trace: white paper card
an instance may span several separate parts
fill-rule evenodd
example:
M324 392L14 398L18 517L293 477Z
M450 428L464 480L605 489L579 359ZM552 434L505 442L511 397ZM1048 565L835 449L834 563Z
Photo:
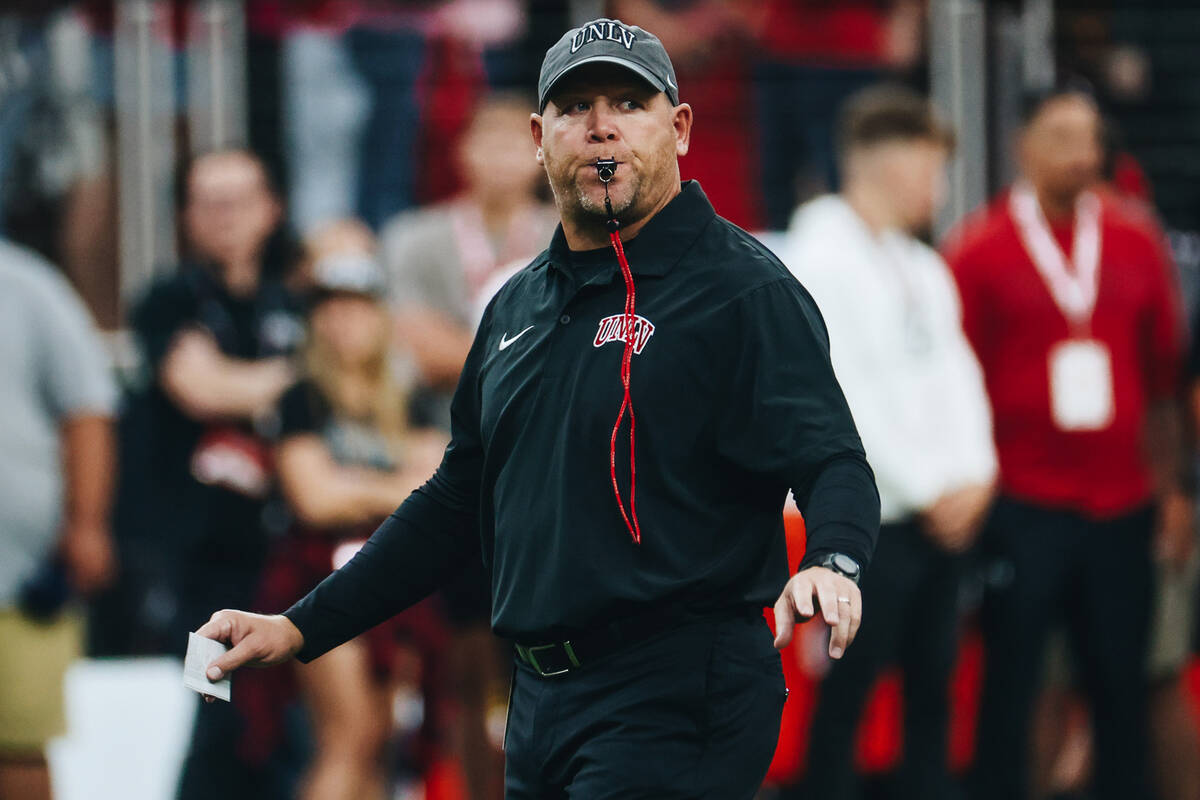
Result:
M1114 415L1113 385L1110 354L1106 346L1097 340L1072 340L1058 344L1051 350L1049 361L1052 416L1057 427L1068 432L1102 430L1112 423Z
M231 700L231 679L228 675L215 682L208 680L206 673L208 666L215 660L228 651L228 647L220 642L190 632L185 658L183 680L184 686L197 692L215 697L227 701Z

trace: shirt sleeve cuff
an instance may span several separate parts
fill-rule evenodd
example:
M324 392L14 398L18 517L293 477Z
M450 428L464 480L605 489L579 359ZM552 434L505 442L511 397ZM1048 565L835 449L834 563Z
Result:
M294 657L301 662L307 664L327 652L330 648L322 644L319 640L317 621L320 617L315 617L311 601L311 596L307 596L296 603L282 614L300 631L303 638L303 646Z

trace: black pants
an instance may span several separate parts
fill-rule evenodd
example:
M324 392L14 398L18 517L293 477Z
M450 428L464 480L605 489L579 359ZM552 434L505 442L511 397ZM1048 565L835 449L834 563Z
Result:
M1153 582L1150 547L1154 516L1149 507L1116 519L1097 521L1070 512L1046 509L1002 498L995 508L982 542L993 580L984 604L982 622L985 645L985 675L972 794L979 800L1020 800L1030 795L1028 760L1032 708L1039 692L1048 630L1060 621L1065 626L1080 681L1090 700L1095 736L1094 798L1100 800L1148 797L1145 687L1147 647Z
M506 800L670 800L675 799L748 800L754 796L765 775L775 749L786 691L779 657L773 647L770 631L760 616L697 620L666 633L623 649L567 675L544 679L519 662L514 677L506 739Z
M942 800L953 795L947 768L948 683L956 653L959 613L958 593L962 559L940 549L913 523L882 526L872 564L862 581L863 621L856 638L841 661L835 661L821 686L811 733L806 780L796 797L841 800L859 795L852 763L855 736L865 699L881 669L897 664L902 668L904 699L904 757L898 776L895 797L916 800Z

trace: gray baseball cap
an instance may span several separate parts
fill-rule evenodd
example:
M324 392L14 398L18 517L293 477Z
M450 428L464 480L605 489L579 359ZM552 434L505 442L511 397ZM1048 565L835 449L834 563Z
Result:
M674 106L679 104L678 88L674 69L667 52L658 38L646 30L612 19L598 19L566 32L547 52L541 68L538 84L538 111L544 110L549 95L555 85L572 70L585 64L603 62L617 64L635 73L656 89L666 93Z

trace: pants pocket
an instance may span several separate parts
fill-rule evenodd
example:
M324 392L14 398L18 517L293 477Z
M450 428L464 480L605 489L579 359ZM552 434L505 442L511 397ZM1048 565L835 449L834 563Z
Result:
M751 619L724 623L717 634L708 671L706 706L708 710L707 739L702 768L706 778L704 792L698 796L733 800L753 797L765 776L777 744L782 712L787 693L781 662L765 622Z

